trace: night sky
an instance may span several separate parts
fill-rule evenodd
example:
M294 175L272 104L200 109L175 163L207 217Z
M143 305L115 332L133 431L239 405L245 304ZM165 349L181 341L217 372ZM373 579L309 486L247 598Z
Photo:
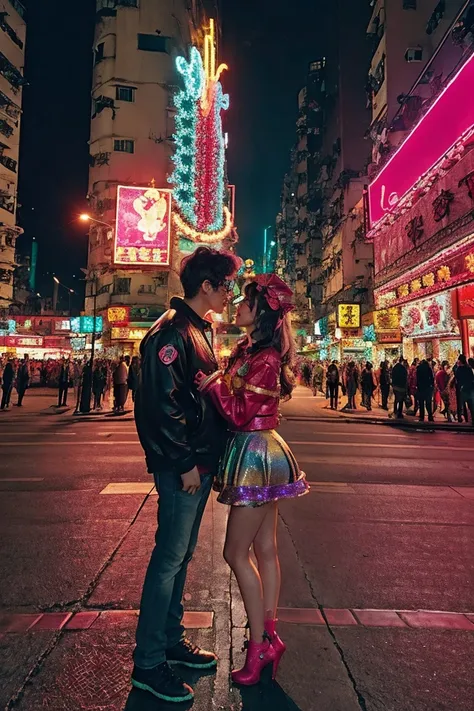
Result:
M19 220L26 233L18 241L19 250L26 253L34 236L39 244L38 290L47 297L52 291L52 273L56 274L67 285L80 289L81 268L86 266L87 244L86 229L77 220L77 215L86 208L85 197L87 192L90 118L90 98L95 0L83 0L79 3L66 3L62 0L21 0L27 8L27 48L25 74L29 85L24 89L19 194ZM321 27L320 0L257 0L221 0L224 37L220 60L229 63L230 71L224 74L224 90L230 93L231 105L225 120L230 142L228 156L229 180L236 184L237 223L240 235L242 256L257 256L262 248L264 226L275 223L284 172L288 165L289 151L294 141L297 93L304 84L308 62L322 54L317 29Z

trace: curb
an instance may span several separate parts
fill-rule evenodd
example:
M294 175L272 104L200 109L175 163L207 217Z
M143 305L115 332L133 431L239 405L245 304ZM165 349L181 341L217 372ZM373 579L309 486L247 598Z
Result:
M418 430L435 431L458 432L468 434L474 434L474 430L472 427L457 423L432 423L430 422L422 423L414 421L398 421L394 419L370 418L359 418L342 414L327 417L315 416L282 416L285 421L330 422L345 422L361 424L379 425L408 430L413 429Z

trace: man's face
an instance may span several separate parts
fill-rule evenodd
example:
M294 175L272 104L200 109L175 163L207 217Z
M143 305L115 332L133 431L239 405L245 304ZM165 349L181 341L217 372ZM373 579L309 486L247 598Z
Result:
M214 288L210 281L205 281L202 285L202 290L204 293L208 306L208 310L218 314L222 314L227 306L231 297L232 297L235 283L233 279L233 274L224 281L224 283L215 288Z

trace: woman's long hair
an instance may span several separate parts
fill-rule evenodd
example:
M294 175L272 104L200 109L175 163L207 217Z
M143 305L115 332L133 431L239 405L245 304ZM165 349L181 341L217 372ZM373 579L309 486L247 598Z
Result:
M251 335L253 343L248 352L253 353L267 347L274 347L281 355L280 387L282 400L289 400L295 385L295 377L292 370L294 365L296 349L291 327L290 314L283 315L282 309L272 310L265 297L265 287L259 292L257 282L250 282L245 286L244 293L249 302L251 311L257 303L255 327ZM230 368L246 347L246 343L241 343L231 357L228 368Z

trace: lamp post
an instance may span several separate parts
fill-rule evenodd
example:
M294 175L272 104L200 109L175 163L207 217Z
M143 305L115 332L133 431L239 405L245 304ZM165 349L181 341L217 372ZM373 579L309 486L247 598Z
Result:
M57 308L58 292L58 287L61 286L68 291L69 306L69 315L71 315L71 295L75 293L75 291L69 287L60 282L56 276L53 276L54 285L53 298L53 310L55 313Z
M92 217L88 214L84 213L79 216L80 220L84 222L94 222L105 226L113 230L113 226L110 224Z

